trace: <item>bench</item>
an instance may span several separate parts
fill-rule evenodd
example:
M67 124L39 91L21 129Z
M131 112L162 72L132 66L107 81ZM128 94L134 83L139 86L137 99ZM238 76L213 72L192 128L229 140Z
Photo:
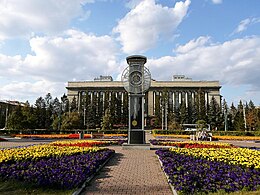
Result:
M103 138L104 136L104 132L91 132L91 137L92 139L97 138Z

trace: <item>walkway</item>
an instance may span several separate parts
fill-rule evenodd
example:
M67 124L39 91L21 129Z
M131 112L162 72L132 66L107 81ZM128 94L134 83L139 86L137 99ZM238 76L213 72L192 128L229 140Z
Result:
M103 194L107 195L112 194L120 194L122 195L129 194L144 195L142 194L156 195L163 194L165 195L172 194L172 192L167 181L166 177L160 167L159 162L155 154L155 151L149 150L123 150L122 147L110 147L111 149L115 149L116 153L114 158L111 159L108 163L94 179L82 194L93 195Z
M109 147L116 151L115 157L110 160L106 166L102 169L100 174L94 178L90 184L82 194L93 195L103 194L107 195L112 194L123 194L121 195L129 194L144 195L142 194L157 195L171 195L172 193L171 189L167 181L166 177L160 167L159 162L155 154L155 151L149 150L123 150L122 147ZM149 139L153 138L151 134L148 131L146 134L146 143L149 143Z

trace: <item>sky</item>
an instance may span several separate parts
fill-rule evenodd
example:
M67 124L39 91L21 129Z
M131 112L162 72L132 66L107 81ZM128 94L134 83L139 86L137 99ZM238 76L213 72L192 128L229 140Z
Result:
M48 93L59 98L65 93L68 81L77 81L92 80L100 75L110 75L116 80L120 80L122 72L127 66L126 57L132 55L143 55L147 57L146 67L150 70L153 80L172 80L172 75L181 74L194 80L200 80L219 81L222 87L220 93L230 106L232 102L236 105L240 100L247 101L252 100L256 106L260 104L260 0L254 0L118 0L23 0L0 0L0 100L15 100L23 102L27 100L33 104L38 97L44 97Z

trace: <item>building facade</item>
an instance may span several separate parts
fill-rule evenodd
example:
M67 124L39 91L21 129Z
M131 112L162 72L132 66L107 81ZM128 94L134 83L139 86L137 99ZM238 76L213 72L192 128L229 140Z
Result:
M220 86L219 81L194 81L190 78L187 78L183 75L174 75L172 81L161 81L151 80L151 86L145 94L145 116L155 116L156 98L162 99L164 93L167 97L167 104L169 109L173 110L173 108L178 107L184 102L187 107L195 103L199 91L202 92L205 99L206 107L210 102L213 96L219 105L221 104ZM112 95L123 103L128 95L124 88L122 81L113 81L112 77L108 76L100 76L100 78L93 81L69 81L67 87L67 95L70 102L75 98L78 106L78 110L82 111L83 107L82 104L85 97L89 97L88 98L91 104L95 98L101 98L104 105L108 100L110 103ZM101 78L105 78L104 80Z

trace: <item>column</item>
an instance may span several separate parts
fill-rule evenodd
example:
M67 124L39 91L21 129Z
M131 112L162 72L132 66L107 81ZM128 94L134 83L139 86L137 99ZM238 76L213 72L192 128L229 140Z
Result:
M173 109L174 111L175 103L175 92L173 90L172 95L172 101Z
M182 100L182 92L178 92L179 94L179 106L181 104Z
M78 94L78 112L80 112L81 100L81 91L79 91Z
M156 93L157 92L153 91L153 116L155 113L155 103L156 97Z
M185 95L185 103L187 109L188 106L188 94L186 90Z
M154 96L154 92L152 91L148 91L148 113L147 113L149 116L154 115L154 111L153 113L154 109L154 98L153 100Z

